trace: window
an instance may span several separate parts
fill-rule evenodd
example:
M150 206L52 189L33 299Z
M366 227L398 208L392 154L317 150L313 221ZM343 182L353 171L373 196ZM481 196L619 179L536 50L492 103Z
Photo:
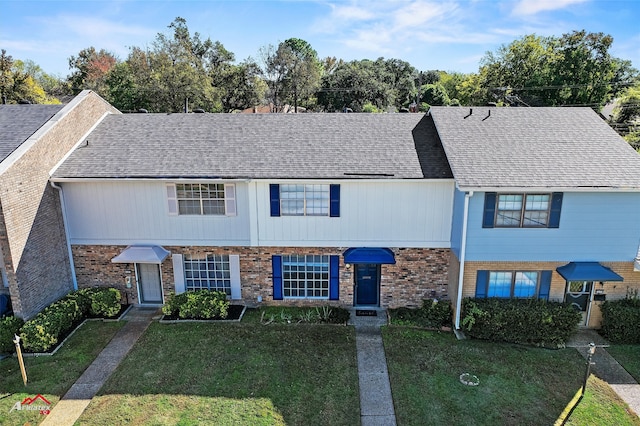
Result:
M475 297L480 298L492 297L499 298L527 298L536 297L548 300L549 296L552 275L552 271L497 271L477 270L476 292Z
M167 184L167 193L169 209L169 214L174 215L224 215L231 216L236 214L235 201L235 184L211 183L179 183L179 184Z
M329 298L329 256L325 255L286 255L282 257L282 274L283 296L294 298Z
M562 193L542 194L500 194L487 192L485 195L485 202L483 218L483 228L504 227L522 228L520 227L559 228L560 215L563 195Z
M329 185L320 184L302 185L297 185L285 184L280 186L281 216L329 216Z
M270 217L287 216L313 216L340 217L340 185L336 184L269 184L270 200Z
M229 259L229 255L219 255L209 254L203 257L194 257L190 255L184 255L184 264L185 286L186 290L196 290L205 289L213 291L222 291L231 296L231 276Z
M546 227L548 222L550 199L550 194L526 194L528 195L499 194L498 199L495 227Z
M489 274L489 280L487 292L487 297L512 298L510 297L521 298L527 298L535 296L538 283L538 272L497 272L491 271Z

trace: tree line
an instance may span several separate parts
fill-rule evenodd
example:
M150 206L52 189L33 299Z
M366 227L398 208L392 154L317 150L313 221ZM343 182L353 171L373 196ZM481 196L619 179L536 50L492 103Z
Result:
M557 37L526 35L483 56L477 73L461 73L436 70L419 70L404 60L383 58L346 61L332 57L321 58L308 42L295 38L260 48L256 59L248 58L238 62L233 54L222 43L189 31L186 20L178 17L168 26L169 34L159 32L148 48L131 47L126 58L120 59L107 50L89 47L69 58L70 75L65 79L49 76L35 62L15 60L2 49L0 57L0 91L5 102L14 103L26 100L35 103L53 103L62 101L84 89L94 90L121 111L177 112L198 108L210 112L233 112L260 105L268 106L272 112L281 112L288 106L290 111L355 112L426 111L430 105L589 106L598 111L613 98L620 100L611 120L612 125L630 135L631 141L640 145L640 134L634 125L640 115L640 75L629 61L610 55L613 38L607 34L576 31Z

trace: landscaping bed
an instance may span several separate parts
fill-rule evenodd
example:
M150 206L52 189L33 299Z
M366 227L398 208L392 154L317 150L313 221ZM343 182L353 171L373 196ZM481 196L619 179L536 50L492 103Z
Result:
M216 316L212 318L208 319L180 318L178 314L170 315L163 315L159 322L167 324L168 323L193 322L218 322L223 321L236 322L241 321L246 309L245 305L233 305L229 305L226 317Z

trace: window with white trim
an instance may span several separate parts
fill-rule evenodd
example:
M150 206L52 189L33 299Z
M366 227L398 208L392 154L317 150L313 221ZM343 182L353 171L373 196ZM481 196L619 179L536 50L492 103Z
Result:
M204 289L214 291L222 291L231 296L231 275L229 259L228 255L209 254L199 257L185 254L183 258L185 282L185 286L186 290L197 290Z
M169 215L199 215L236 216L236 205L235 184L213 183L170 183L166 185L168 207Z
M549 222L550 202L550 194L499 194L497 201L495 227L547 227Z
M280 192L281 216L329 216L330 190L328 184L309 184L305 185L293 184L280 184Z
M538 288L539 274L537 271L490 271L487 289L487 297L508 298L527 298L534 297Z
M286 298L318 298L329 299L329 255L282 255L282 273L283 295Z

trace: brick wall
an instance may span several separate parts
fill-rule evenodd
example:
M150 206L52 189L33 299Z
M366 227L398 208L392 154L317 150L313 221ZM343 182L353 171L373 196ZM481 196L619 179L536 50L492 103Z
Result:
M262 303L272 305L287 304L309 305L326 304L326 300L293 300L273 301L271 255L306 254L340 255L340 286L339 301L331 303L352 307L354 298L353 269L344 264L342 254L346 248L246 247L186 247L164 246L174 254L188 254L195 256L210 254L234 254L240 256L240 270L243 302L252 305L257 304L258 297L262 298ZM447 298L447 272L450 253L449 249L393 249L397 263L393 265L381 265L381 303L382 307L420 306L424 298ZM79 287L114 286L123 292L130 303L138 303L135 280L135 270L132 264L111 264L111 259L120 253L125 247L117 246L73 245L73 255ZM164 296L175 291L172 262L169 256L161 266ZM131 278L132 288L127 289L125 285L127 277Z
M563 301L566 289L566 282L562 276L555 271L557 267L566 265L568 261L562 262L466 262L465 266L463 290L463 297L475 297L476 275L478 270L506 271L549 270L553 271L550 290L550 300ZM624 298L630 289L640 290L640 272L633 272L633 262L601 262L601 264L610 268L624 278L624 282L606 282L602 285L595 283L595 292L602 291L606 296L607 300L614 300ZM594 301L591 308L590 319L588 326L592 328L599 328L602 316L600 309L601 302Z
M49 184L49 172L107 111L118 112L92 92L85 92L74 100L74 105L70 105L61 111L66 113L54 118L59 120L0 176L0 197L3 213L0 217L0 247L3 251L6 270L9 280L11 297L14 310L18 316L28 319L52 302L60 298L73 288L59 195Z

